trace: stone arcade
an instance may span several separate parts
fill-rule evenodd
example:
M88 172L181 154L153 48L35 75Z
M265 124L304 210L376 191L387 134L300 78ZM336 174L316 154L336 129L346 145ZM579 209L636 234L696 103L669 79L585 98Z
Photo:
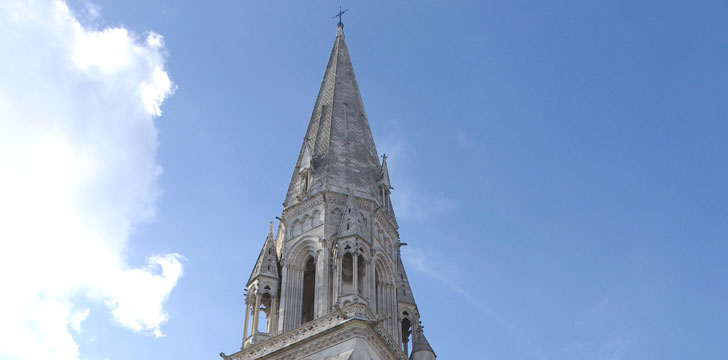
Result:
M273 232L273 222L246 287L244 331L241 350L231 355L220 354L224 360L267 359L398 359L433 360L437 357L424 336L419 313L401 260L398 227L389 197L391 188L385 155L380 163L354 74L343 31L343 24L339 23L333 48L286 196L277 230Z

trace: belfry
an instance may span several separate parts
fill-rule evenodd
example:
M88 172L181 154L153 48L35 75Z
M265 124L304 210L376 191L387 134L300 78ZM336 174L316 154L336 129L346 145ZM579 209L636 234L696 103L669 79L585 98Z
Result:
M344 37L343 24L339 22L333 47L286 195L277 229L272 224L245 288L245 318L241 350L231 355L220 354L224 360L275 359L339 360L360 359L435 360L436 356L424 335L420 317L400 255L398 227L390 197L391 185L385 156L380 159L376 150Z

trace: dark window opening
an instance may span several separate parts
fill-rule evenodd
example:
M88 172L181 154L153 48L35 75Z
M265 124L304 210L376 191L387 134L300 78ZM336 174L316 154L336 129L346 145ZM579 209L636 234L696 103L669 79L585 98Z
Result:
M375 298L374 298L376 306L376 310L381 313L380 305L381 295L380 296L381 290L381 286L379 273L378 269L375 268Z
M346 253L342 258L342 268L341 272L342 280L342 289L344 294L350 294L353 290L353 258L350 253Z
M409 346L411 330L411 325L410 320L406 318L402 320L402 349L404 353L408 356L409 356Z
M303 282L303 294L302 309L301 322L304 323L313 320L314 315L315 293L315 263L313 257L310 256L305 266Z
M261 308L257 310L259 311L258 327L257 331L260 333L266 333L270 332L270 323L269 323L271 304L271 298L270 294L266 293L261 296Z
M302 174L303 187L302 185L303 192L308 192L309 188L309 178L308 174L304 174L303 176Z

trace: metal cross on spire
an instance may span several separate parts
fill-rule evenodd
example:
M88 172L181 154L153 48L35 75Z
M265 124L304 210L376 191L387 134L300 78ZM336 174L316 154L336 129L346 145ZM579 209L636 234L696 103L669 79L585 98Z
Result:
M340 5L340 9L338 13L333 17L331 18L335 18L338 17L339 19L339 24L342 25L342 15L350 9L342 10Z

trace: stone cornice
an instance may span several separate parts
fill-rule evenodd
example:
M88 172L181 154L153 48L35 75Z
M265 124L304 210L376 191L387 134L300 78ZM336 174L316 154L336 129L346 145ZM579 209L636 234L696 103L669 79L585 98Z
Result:
M399 234L396 225L390 220L388 215L384 211L381 207L377 207L373 215L379 222L387 227L390 233L396 237L392 240L399 240Z
M260 343L248 347L236 353L229 355L219 354L226 360L278 359L283 360L290 360L302 358L309 354L354 337L365 338L383 359L402 360L407 360L407 357L378 323L373 322L374 316L364 304L351 304L342 308L340 312L335 311L325 316L306 323L298 327Z
M309 210L315 206L323 204L323 198L321 194L314 195L316 196L308 198L301 202L296 203L288 207L283 210L283 218L290 217L294 218L304 212Z

